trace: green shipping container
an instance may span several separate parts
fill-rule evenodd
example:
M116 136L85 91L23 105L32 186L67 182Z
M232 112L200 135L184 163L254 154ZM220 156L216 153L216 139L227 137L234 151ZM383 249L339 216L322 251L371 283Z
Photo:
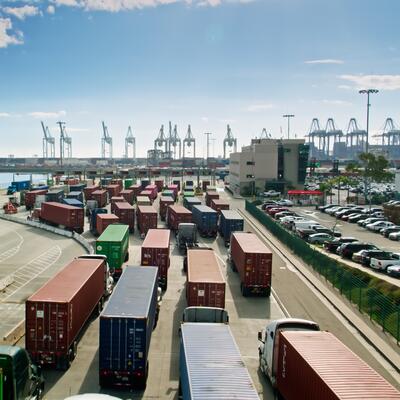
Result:
M185 191L183 194L183 196L184 198L189 197L194 197L194 192L190 191Z
M111 272L115 278L119 278L122 272L122 264L129 260L129 226L124 224L113 224L108 226L97 240L96 243L96 254L106 255Z
M129 189L133 184L133 179L125 179L124 182L124 189Z

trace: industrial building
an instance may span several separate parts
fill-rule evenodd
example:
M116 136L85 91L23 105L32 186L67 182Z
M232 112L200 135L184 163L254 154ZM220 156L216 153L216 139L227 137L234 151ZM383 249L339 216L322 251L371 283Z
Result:
M250 146L243 147L241 152L231 153L230 157L229 172L230 189L236 194L249 195L268 190L277 190L281 192L290 189L296 189L303 188L306 175L309 152L309 148L304 139L253 139Z

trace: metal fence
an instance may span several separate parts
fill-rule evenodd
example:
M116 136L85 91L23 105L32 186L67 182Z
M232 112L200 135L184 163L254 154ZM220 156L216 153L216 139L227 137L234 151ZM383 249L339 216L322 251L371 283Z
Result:
M396 304L396 300L386 295L376 288L379 284L380 280L367 274L362 271L347 266L313 248L300 238L292 234L277 223L256 206L250 202L246 201L246 210L259 221L275 236L328 281L336 288L351 302L357 306L359 310L367 314L373 320L381 326L384 331L388 332L397 339L398 343L400 340L400 306ZM397 289L397 297L400 293L400 289Z

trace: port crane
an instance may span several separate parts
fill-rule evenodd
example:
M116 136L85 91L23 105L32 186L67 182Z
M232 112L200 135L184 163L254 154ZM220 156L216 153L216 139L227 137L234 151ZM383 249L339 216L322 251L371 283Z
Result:
M131 148L132 158L133 159L137 158L136 157L136 140L132 132L131 126L129 126L125 140L125 158L126 158L130 157L130 150Z
M65 129L66 123L59 120L58 124L60 129L60 165L62 165L63 159L68 158L72 158L72 138L67 135L66 128Z
M50 133L48 126L43 125L45 124L41 120L41 124L44 136L42 141L43 147L43 158L55 158L55 139Z
M179 144L179 150L178 157L180 160L181 156L181 148L182 144L177 131L177 126L175 123L173 131L172 129L172 125L170 121L169 123L169 131L168 144L168 148L169 154L173 154L173 158L177 158L176 148ZM173 150L171 148L172 146Z
M165 135L164 130L164 125L161 125L161 127L158 135L155 141L154 142L154 149L156 153L158 149L159 151L159 148L164 146L164 152L167 153L168 149L168 141Z
M182 156L184 159L186 154L185 150L187 151L188 149L186 148L193 148L192 157L195 158L196 156L196 141L192 133L191 129L191 125L188 125L188 130L186 136L183 141L183 152Z
M104 121L102 121L103 135L101 139L101 156L104 160L108 154L108 158L112 159L113 157L113 141L111 136L109 135L107 126L105 125Z
M233 135L230 127L228 123L227 128L227 132L225 137L223 141L223 158L226 159L227 153L227 148L233 149L233 153L237 151L237 140Z

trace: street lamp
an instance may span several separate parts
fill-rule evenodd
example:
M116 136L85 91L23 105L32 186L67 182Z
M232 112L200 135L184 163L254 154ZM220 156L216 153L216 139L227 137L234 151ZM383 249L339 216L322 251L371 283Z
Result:
M366 153L368 153L369 141L369 110L371 105L370 102L370 94L375 94L379 92L377 89L362 89L364 90L359 90L359 94L367 94L367 115L366 134L366 142L365 149Z
M282 116L285 118L287 118L288 125L287 136L288 134L288 138L289 140L290 128L290 118L292 118L296 116L292 114L286 114Z

